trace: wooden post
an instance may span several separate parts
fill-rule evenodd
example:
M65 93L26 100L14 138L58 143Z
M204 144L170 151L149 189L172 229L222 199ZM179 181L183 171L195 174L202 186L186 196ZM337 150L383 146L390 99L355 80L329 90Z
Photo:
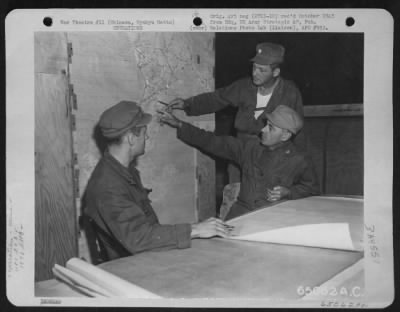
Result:
M65 34L59 33L35 33L35 40L35 281L53 278L51 268L57 263L63 266L67 260L77 255L77 230L75 206L73 172L73 157L71 124L71 105L69 99L69 80L67 40Z

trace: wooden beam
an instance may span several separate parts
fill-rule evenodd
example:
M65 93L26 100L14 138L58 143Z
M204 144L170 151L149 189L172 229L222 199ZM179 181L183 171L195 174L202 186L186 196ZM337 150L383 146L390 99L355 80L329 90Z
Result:
M363 116L363 105L361 102L356 104L342 104L326 105L304 106L304 117L323 117L346 116Z

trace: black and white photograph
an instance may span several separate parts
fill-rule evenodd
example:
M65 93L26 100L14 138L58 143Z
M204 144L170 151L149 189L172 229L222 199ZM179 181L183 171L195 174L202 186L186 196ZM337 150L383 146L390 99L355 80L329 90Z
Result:
M392 92L393 20L384 10L354 10L183 9L179 10L62 10L14 11L7 17L6 30L14 35L7 43L7 135L13 132L13 139L7 141L7 297L16 305L65 306L151 306L381 308L390 305L394 298L393 277L392 198ZM22 282L32 287L24 295L19 288ZM17 57L24 51L30 55L22 61ZM382 22L371 28L371 17ZM30 12L23 26L17 24Z

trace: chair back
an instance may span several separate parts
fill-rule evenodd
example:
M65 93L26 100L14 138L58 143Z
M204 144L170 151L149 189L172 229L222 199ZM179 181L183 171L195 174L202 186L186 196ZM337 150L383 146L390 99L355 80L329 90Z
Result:
M97 265L103 262L109 261L108 253L102 241L99 236L97 229L98 227L94 220L90 217L84 214L80 216L80 222L85 232L87 240L89 251L93 265Z

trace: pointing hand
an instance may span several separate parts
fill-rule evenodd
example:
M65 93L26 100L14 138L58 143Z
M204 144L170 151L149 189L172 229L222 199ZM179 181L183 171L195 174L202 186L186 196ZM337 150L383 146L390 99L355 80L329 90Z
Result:
M167 124L174 128L180 128L182 125L182 121L180 120L171 113L170 113L166 111L157 111L159 115L159 120L161 124Z

